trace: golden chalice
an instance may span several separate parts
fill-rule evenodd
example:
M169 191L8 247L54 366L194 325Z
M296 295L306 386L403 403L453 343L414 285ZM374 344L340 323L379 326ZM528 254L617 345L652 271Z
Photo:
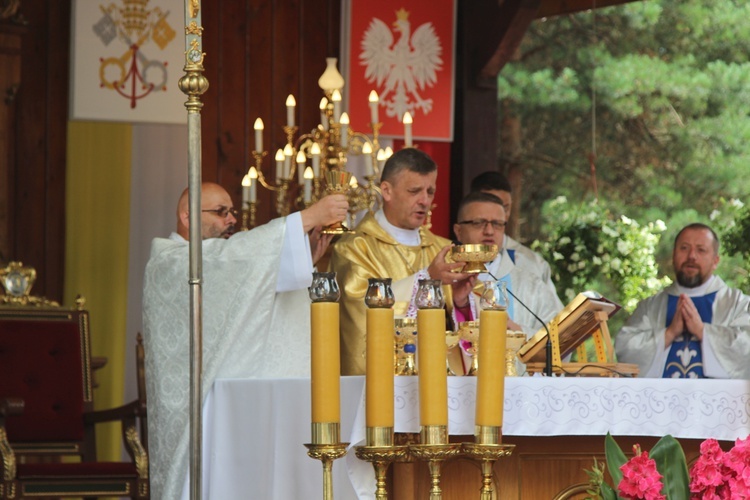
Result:
M466 349L467 353L471 355L471 365L467 375L476 375L478 367L478 358L479 326L479 321L467 321L459 323L458 335L460 340L470 343L470 346Z
M521 346L526 342L527 338L525 333L512 331L508 330L506 336L506 376L518 376L519 374L518 370L519 364L522 369L524 364L517 358L517 353Z
M351 173L343 170L329 170L325 172L326 184L326 194L347 194L350 188ZM338 235L346 233L350 231L342 222L337 222L325 227L321 232L324 234L329 234Z
M446 337L447 357L446 361L447 367L447 372L449 376L455 376L456 374L454 370L451 365L450 358L455 349L458 349L458 354L460 357L460 347L458 346L460 339L458 333L451 330L446 330Z
M486 264L492 261L498 255L498 249L497 245L474 244L457 245L452 249L451 258L454 262L465 262L463 269L459 272L473 274L477 274L487 272Z

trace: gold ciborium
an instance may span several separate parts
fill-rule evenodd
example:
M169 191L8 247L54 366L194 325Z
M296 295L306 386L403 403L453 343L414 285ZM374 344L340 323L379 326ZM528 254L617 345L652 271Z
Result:
M326 184L326 194L342 194L347 195L350 188L350 182L352 175L350 172L342 170L329 170L325 172ZM342 222L338 222L323 228L322 233L327 234L339 235L351 231Z
M486 264L492 261L498 255L498 249L497 245L474 244L466 244L453 247L451 254L451 259L455 262L465 262L463 269L459 272L471 274L477 274L487 272Z
M476 375L478 367L478 359L477 352L478 354L479 331L479 321L467 321L459 323L458 335L459 339L470 343L470 347L467 348L467 353L471 355L471 365L467 375Z
M417 323L416 318L395 318L395 341L394 345L395 353L395 375L417 375L417 368L415 360L417 333Z

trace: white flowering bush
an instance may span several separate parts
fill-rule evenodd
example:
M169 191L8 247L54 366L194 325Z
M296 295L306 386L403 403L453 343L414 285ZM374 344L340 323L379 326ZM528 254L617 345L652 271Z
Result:
M660 220L643 225L623 215L616 216L595 201L574 206L564 197L558 197L544 207L545 226L547 230L547 241L535 241L531 246L541 253L550 264L558 293L564 301L569 302L579 293L588 289L597 289L603 280L608 281L618 296L609 298L618 302L631 313L639 301L654 294L672 281L667 277L659 277L655 256L656 245L667 226Z

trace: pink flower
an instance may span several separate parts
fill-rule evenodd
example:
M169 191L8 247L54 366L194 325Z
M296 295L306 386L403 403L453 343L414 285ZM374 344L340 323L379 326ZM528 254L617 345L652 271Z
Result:
M722 500L726 499L733 500L750 498L750 440L746 439L742 440L738 439L732 449L725 454L721 449L717 441L713 439L706 439L700 446L701 455L690 472L691 481L690 488L692 495L692 499Z
M635 456L619 468L623 473L623 477L617 487L619 493L623 498L633 500L665 500L665 496L660 493L663 487L661 480L662 476L657 470L655 461L648 458L648 451L641 452L639 445L634 445L634 452Z

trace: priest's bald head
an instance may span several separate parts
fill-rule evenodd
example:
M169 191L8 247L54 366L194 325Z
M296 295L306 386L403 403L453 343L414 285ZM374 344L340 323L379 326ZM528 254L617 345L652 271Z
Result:
M431 157L422 151L414 148L405 148L396 152L386 161L381 176L381 191L383 199L383 211L388 221L393 225L402 229L416 229L423 225L428 213L431 208L436 189L437 167Z
M230 196L226 190L218 184L204 181L201 185L201 221L202 239L217 238L229 238L234 232L237 211L233 208L233 204ZM177 233L185 239L189 239L189 198L187 187L180 197L177 208Z

